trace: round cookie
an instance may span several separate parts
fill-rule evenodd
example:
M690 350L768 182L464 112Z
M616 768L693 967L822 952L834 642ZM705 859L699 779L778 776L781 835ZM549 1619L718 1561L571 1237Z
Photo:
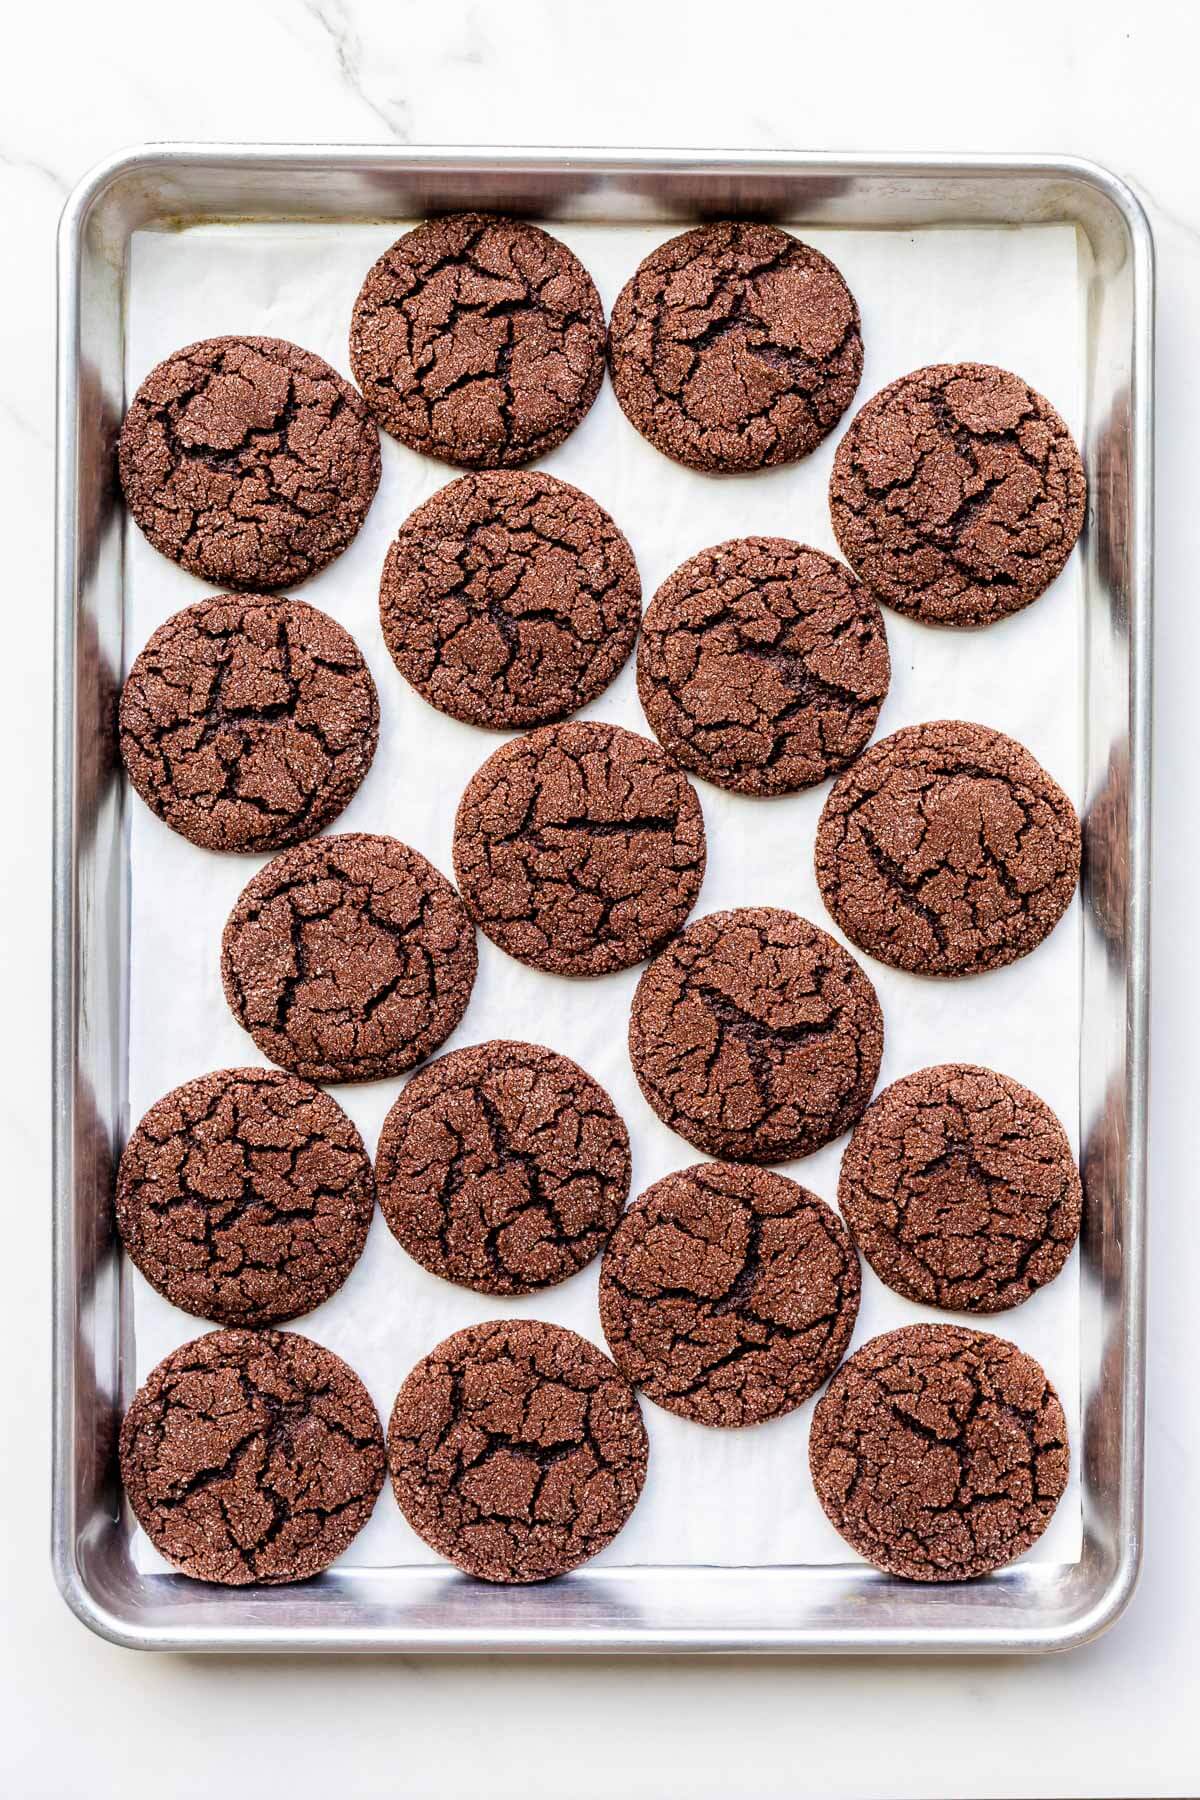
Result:
M864 1111L877 1077L883 1047L883 1019L873 986L855 962L831 937L791 911L762 906L714 913L695 921L645 971L634 994L628 1048L646 1102L669 1127L708 1155L761 1164L806 1155L845 1131Z
M863 353L858 306L838 270L824 255L776 227L758 222L711 223L668 240L642 262L616 300L609 331L609 356L616 396L629 421L661 452L686 466L705 471L744 471L790 462L809 454L835 426L853 399L862 371Z
M641 584L630 547L608 513L580 490L543 473L497 472L466 476L441 490L409 516L388 552L379 593L384 639L401 674L436 708L470 724L498 729L531 727L576 711L600 693L620 670L632 649L640 621Z
M380 1422L363 1383L338 1356L304 1336L280 1331L221 1330L199 1337L163 1359L139 1389L122 1423L119 1454L122 1482L138 1522L160 1554L194 1579L231 1585L288 1583L315 1576L343 1553L369 1518L383 1483L386 1451Z
M129 1257L158 1291L185 1311L229 1325L260 1327L311 1312L342 1285L365 1245L376 1193L371 1164L357 1129L330 1095L280 1071L245 1068L218 1071L177 1087L151 1107L136 1128L122 1154L114 1197L118 1228Z
M401 1073L433 1052L458 1024L468 1003L477 968L476 935L453 886L418 852L392 838L363 833L322 837L282 853L243 888L224 929L220 969L227 1002L265 1057L312 1081L367 1081Z
M1082 460L1066 424L1051 405L1017 376L988 364L962 363L926 367L894 381L860 409L838 446L829 487L833 524L841 550L861 578L892 608L928 622L960 626L981 626L1019 610L1038 597L1063 568L1084 523L1087 489Z
M887 1573L920 1581L961 1581L985 1575L1024 1553L1043 1534L1067 1485L1069 1462L1066 1421L1058 1398L1040 1365L1011 1342L983 1332L947 1324L917 1324L871 1339L841 1366L815 1408L809 1443L810 1470L818 1498L835 1529L858 1554Z
M379 705L371 675L352 637L329 616L295 599L249 594L203 600L177 613L154 632L132 665L122 693L119 716L120 750L128 776L139 795L166 824L203 848L246 853L277 850L313 835L344 810L370 768L378 740Z
M539 1045L494 1040L453 1052L427 1065L411 1079L386 1117L375 1158L380 1204L389 1228L408 1253L435 1275L487 1294L520 1295L561 1282L598 1254L620 1216L630 1188L629 1136L607 1093L573 1061Z
M901 729L868 749L835 783L821 814L815 844L815 870L824 901L837 924L856 945L891 966L928 975L959 976L997 968L1030 953L1065 913L1079 880L1080 826L1071 801L1022 745L989 727L958 721L936 721Z
M705 866L705 826L696 792L655 743L622 728L593 721L573 721L539 729L498 749L471 779L458 809L453 844L454 865L465 904L477 924L503 951L534 967L556 974L599 975L640 962L681 927L699 893Z
M358 393L323 359L282 339L226 336L191 344L155 367L138 388L121 429L118 462L124 497L139 527L156 549L214 586L272 590L307 579L343 552L357 534L377 489L381 466L378 433Z
M638 647L637 686L648 721L671 758L721 787L754 794L779 794L807 787L844 767L867 745L888 689L891 669L882 617L876 602L845 566L821 552L786 539L753 536L722 543L687 560L661 585L645 615Z
M617 1368L594 1346L570 1330L528 1318L479 1324L449 1336L411 1371L397 1394L388 1432L388 1462L396 1498L409 1524L431 1548L469 1574L493 1582L524 1583L556 1577L582 1564L612 1540L627 1521L643 1488L649 1445L635 1394Z
M404 235L383 254L368 273L355 305L350 332L350 363L368 406L384 429L416 451L467 468L517 468L539 458L563 441L585 416L596 396L603 376L605 331L602 304L590 275L564 243L524 220L473 213L435 218Z
M858 1310L860 1286L859 1262L841 1221L824 1202L785 1176L763 1169L708 1162L674 1173L652 1185L623 1216L604 1253L599 1294L602 1326L613 1357L629 1380L661 1407L710 1426L739 1427L779 1416L801 1405L832 1374L849 1344Z
M1083 1191L1065 1132L1052 1111L1026 1087L989 1069L954 1063L923 1069L885 1088L855 1127L842 1163L838 1195L840 1210L860 1250L882 1281L906 1298L956 1311L992 1312L1018 1305L1059 1273L1079 1233Z

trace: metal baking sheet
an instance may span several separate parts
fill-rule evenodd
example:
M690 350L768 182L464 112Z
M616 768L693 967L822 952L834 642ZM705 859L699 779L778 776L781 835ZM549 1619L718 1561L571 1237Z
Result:
M1140 1516L1142 1129L1144 1103L1146 770L1148 685L1151 248L1137 203L1104 173L1079 163L605 153L203 149L174 147L124 156L83 183L64 214L61 270L59 763L56 1108L59 1357L55 1561L66 1598L96 1628L121 1641L159 1647L429 1649L1026 1649L1080 1642L1117 1615L1135 1577ZM1075 1445L1082 1482L1082 1554L1074 1561L1036 1561L964 1589L915 1588L852 1565L759 1559L753 1566L600 1563L548 1588L498 1593L435 1566L343 1566L303 1589L244 1594L207 1589L138 1560L111 1463L115 1424L131 1386L132 1283L106 1239L112 1159L129 1121L129 826L103 725L120 669L129 577L111 493L111 445L123 408L130 235L139 229L245 220L323 224L404 219L462 204L518 211L588 232L671 223L732 211L779 217L814 231L1060 223L1075 229L1085 270L1083 441L1093 498L1082 550L1085 864L1078 1044L1078 1123L1089 1202L1077 1313L1083 1421Z

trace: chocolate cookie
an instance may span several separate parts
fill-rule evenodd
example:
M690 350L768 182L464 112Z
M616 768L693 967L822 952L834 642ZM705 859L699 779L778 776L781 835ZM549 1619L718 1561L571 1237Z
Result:
M722 543L687 560L659 589L646 614L638 647L638 690L651 727L673 759L721 787L756 794L788 793L820 781L858 756L871 736L889 685L890 663L881 613L868 592L842 564L819 551L781 538L753 537Z
M630 1188L629 1136L607 1093L573 1061L541 1046L520 1042L494 1041L453 1052L428 1065L411 1079L384 1121L376 1161L381 1208L392 1232L411 1256L436 1275L486 1294L524 1294L564 1280L597 1255L620 1216Z
M268 1059L314 1081L366 1081L397 1074L424 1059L445 1040L465 1012L476 973L477 953L472 925L453 887L422 855L391 837L347 833L320 838L279 855L246 884L223 933L221 971L226 998L236 1017Z
M243 589L272 589L302 581L346 550L365 518L379 482L381 463L377 431L356 391L324 359L281 339L251 336L213 338L186 347L155 367L136 392L120 436L119 469L125 499L138 525L155 548L210 584Z
M545 727L498 749L471 779L458 809L453 844L454 864L465 904L475 921L503 951L532 966L557 974L596 975L636 964L679 929L698 896L705 865L705 832L699 802L689 783L651 741L624 729L592 720Z
M1045 1530L1067 1485L1069 1462L1066 1421L1057 1396L1040 1365L1010 1342L986 1333L947 1324L917 1324L869 1340L842 1366L815 1408L809 1447L810 1468L818 1497L833 1526L853 1549L883 1571L917 1581L961 1581L984 1575L1023 1554Z
M120 1435L120 1467L125 1490L139 1523L159 1553L195 1579L231 1585L287 1583L317 1575L345 1551L372 1513L385 1473L385 1444L378 1416L362 1382L338 1356L304 1336L278 1331L221 1330L199 1337L169 1355L153 1370L126 1413Z
M355 304L350 333L351 366L368 405L383 428L416 451L468 468L514 468L529 463L560 444L588 412L602 383L605 338L603 309L592 278L562 242L523 220L465 212L431 220L397 240L371 268Z
M838 447L829 488L834 528L842 553L879 598L899 611L932 623L977 627L1017 611L1038 597L1063 568L1085 520L1086 480L1081 458L1065 423L1051 405L1017 376L986 364L960 363L927 367L894 381L859 410Z
M312 836L344 809L368 772L377 744L380 709L373 679L353 639L336 621L299 600L253 595L207 599L180 611L158 628L134 662L122 693L119 719L121 756L136 791L164 822L202 848L239 852L272 851Z
M635 1073L648 1104L670 1128L709 1155L765 1164L808 1154L847 1129L864 1110L877 1077L883 1046L883 1019L873 986L855 962L830 936L790 911L762 906L714 913L697 920L651 964L638 983L631 1014L628 1043Z
M609 356L617 399L630 422L660 451L687 466L705 471L742 471L791 462L810 453L832 429L851 402L861 375L863 354L858 307L839 271L825 256L780 229L762 223L726 222L707 225L674 237L649 255L620 293L610 321Z
M245 1068L218 1071L181 1085L151 1107L132 1135L121 1158L115 1197L117 1223L126 1251L148 1281L172 1303L203 1318L250 1328L273 1324L311 1311L340 1287L364 1248L376 1194L371 1165L356 1127L330 1096L291 1076L272 1070Z
M1003 1075L972 1065L951 1064L922 1069L884 1089L855 1128L842 1163L838 1200L843 1217L863 1254L884 1283L907 1298L956 1311L993 1312L1017 1305L1059 1273L1078 1235L1082 1208L1081 1183L1064 1129L1049 1108L1031 1091Z
M651 1186L624 1215L604 1253L599 1294L603 1330L617 1365L651 1400L671 1411L712 1426L748 1426L793 1411L831 1375L847 1348L858 1312L860 1277L857 1256L839 1219L825 1203L790 1179L767 1170L710 1162L669 1175Z
M627 1521L641 1492L647 1468L648 1442L636 1397L616 1367L588 1341L557 1325L522 1319L479 1324L451 1335L412 1370L398 1393L388 1431L388 1462L397 1500L409 1524L431 1547L467 1573L494 1582L525 1583L559 1576L589 1559L613 1539Z
M580 490L542 473L496 472L465 477L441 490L408 518L388 553L379 594L384 637L400 672L436 708L468 723L493 728L523 728L562 717L594 699L618 673L633 647L640 620L641 584L630 547L607 512Z
M816 835L815 872L826 906L842 930L862 949L892 966L923 974L957 976L1001 967L1030 952L1045 938L1066 910L1078 884L1081 828L1070 800L1023 746L991 728L959 721L937 721L901 729L873 746L836 781L823 810Z

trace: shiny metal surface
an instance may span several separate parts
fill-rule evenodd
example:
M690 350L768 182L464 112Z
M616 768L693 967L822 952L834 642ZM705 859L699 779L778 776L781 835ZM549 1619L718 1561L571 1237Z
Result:
M636 1651L992 1652L1064 1649L1092 1638L1119 1616L1137 1580L1142 1522L1151 669L1153 245L1135 197L1103 169L1074 159L726 153L169 145L122 154L87 176L67 203L60 229L59 297L54 1008L55 1436L53 1551L57 1581L70 1607L96 1632L130 1647L260 1651ZM1074 221L1091 253L1087 306L1088 387L1084 441L1091 505L1082 544L1087 599L1084 923L1080 1117L1087 1194L1081 1289L1083 1556L1076 1565L1032 1567L958 1587L912 1586L854 1567L585 1569L546 1587L498 1590L431 1568L338 1570L298 1589L226 1590L134 1570L115 1470L115 1434L128 1388L120 1267L109 1227L112 1160L125 1132L129 874L122 785L115 777L113 708L122 665L122 554L112 455L123 408L122 343L128 238L137 227L217 220L402 218L469 205L551 218L685 221L733 212L865 227Z

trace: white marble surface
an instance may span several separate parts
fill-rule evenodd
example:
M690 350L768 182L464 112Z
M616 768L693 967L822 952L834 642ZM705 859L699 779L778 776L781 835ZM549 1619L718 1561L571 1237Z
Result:
M1200 864L1195 827L1200 541L1194 474L1200 463L1200 211L1194 75L1200 32L1193 7L1164 0L1015 0L991 9L944 0L820 9L766 0L755 10L644 0L510 0L490 7L457 0L210 0L198 10L131 0L119 7L44 2L6 16L0 92L0 179L7 257L0 297L0 446L7 574L1 678L10 774L0 985L9 1026L0 1049L7 1260L20 1270L0 1319L7 1478L3 1485L0 1791L14 1796L255 1797L268 1787L292 1796L672 1796L1188 1796L1200 1791L1197 1737L1200 1467L1196 1365L1200 1248L1195 1178L1200 966L1189 927ZM779 1663L245 1662L133 1657L87 1636L56 1597L45 1552L48 1466L48 938L53 237L62 198L87 165L124 143L176 137L932 149L1059 150L1094 155L1130 180L1149 208L1159 247L1158 626L1150 1460L1145 1574L1130 1612L1104 1640L1057 1662Z

